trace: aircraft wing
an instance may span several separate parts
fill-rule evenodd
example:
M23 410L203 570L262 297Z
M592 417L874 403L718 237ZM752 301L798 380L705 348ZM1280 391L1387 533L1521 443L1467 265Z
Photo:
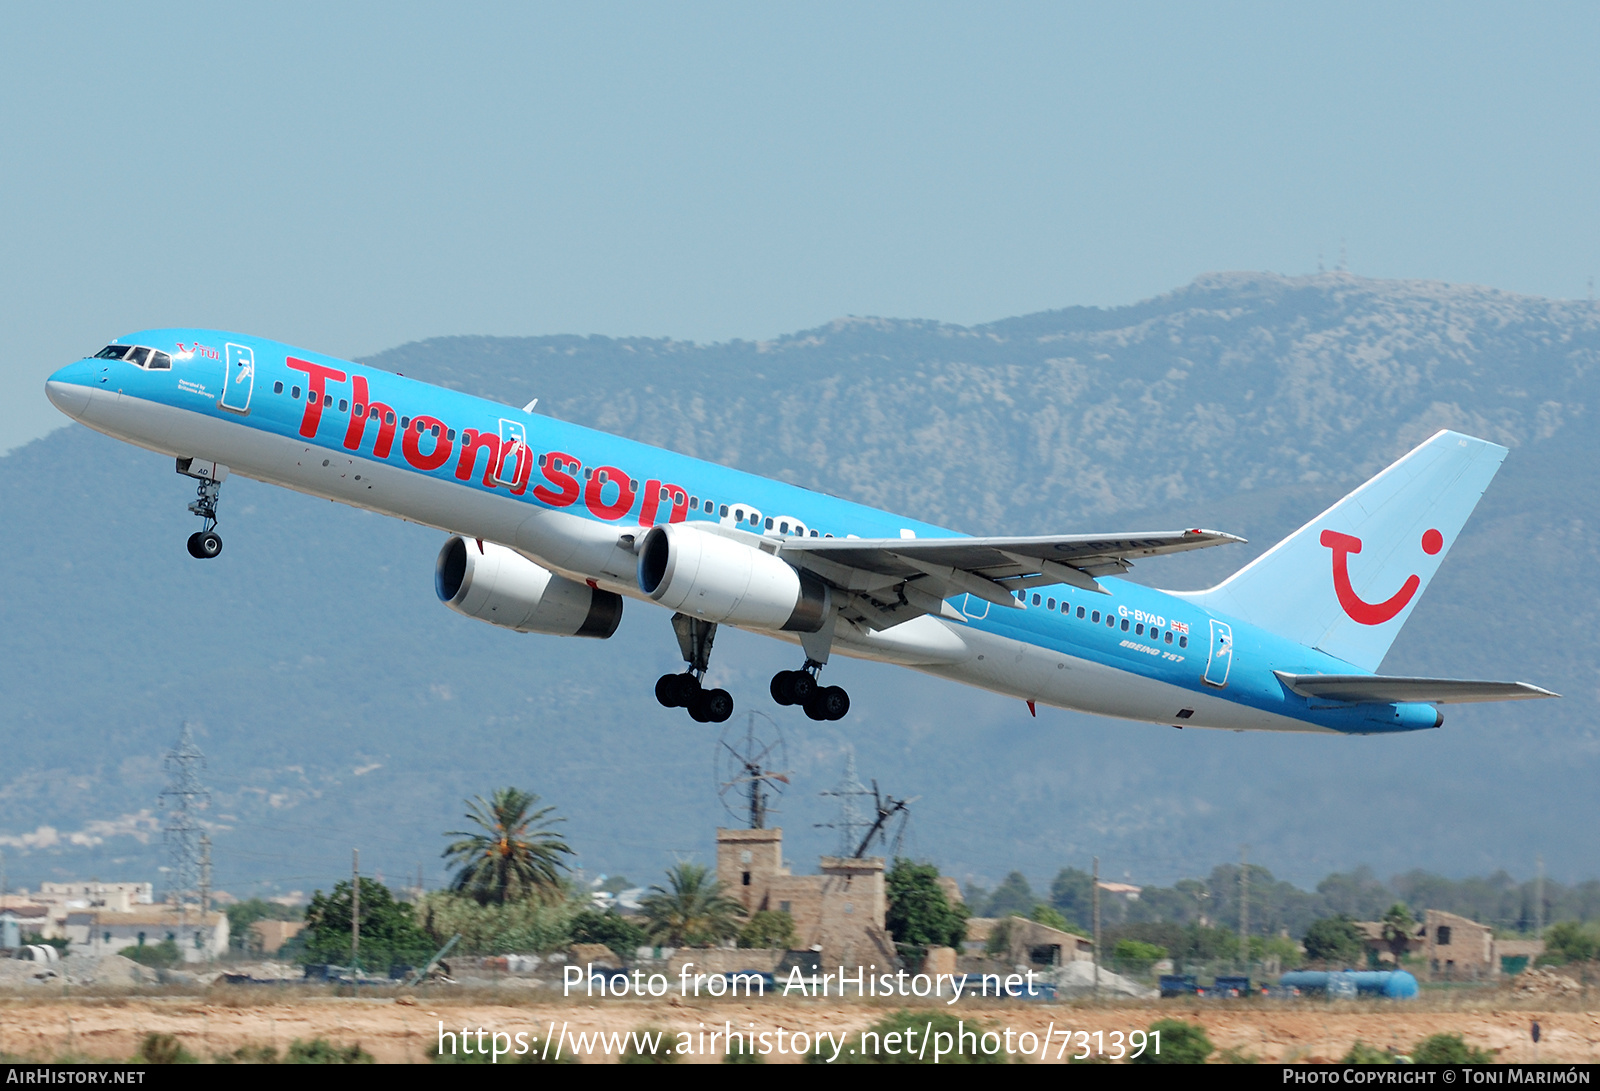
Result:
M1298 675L1275 670L1277 676L1289 689L1306 697L1336 700L1359 704L1406 702L1447 704L1559 697L1556 693L1528 683L1367 675Z
M860 618L874 628L884 628L926 613L957 616L943 601L965 592L1000 606L1017 607L1014 592L1036 586L1067 584L1091 591L1103 591L1094 577L1128 571L1133 559L1174 553L1245 540L1224 532L1195 529L1180 531L1054 536L861 539L857 538L783 538L779 554L844 591L855 592Z

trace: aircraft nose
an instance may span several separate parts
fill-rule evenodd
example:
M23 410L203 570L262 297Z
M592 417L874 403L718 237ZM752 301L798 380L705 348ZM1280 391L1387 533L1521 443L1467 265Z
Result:
M90 399L89 385L94 381L92 370L87 361L79 361L60 370L50 376L46 383L46 395L56 408L73 419L81 419Z

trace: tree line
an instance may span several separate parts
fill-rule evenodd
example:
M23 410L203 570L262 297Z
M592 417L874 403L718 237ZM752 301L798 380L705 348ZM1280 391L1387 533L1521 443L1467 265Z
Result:
M1566 885L1547 879L1542 883L1543 915L1538 912L1541 884L1536 880L1517 881L1502 869L1489 876L1454 880L1418 869L1381 880L1366 866L1327 875L1310 892L1277 878L1264 866L1250 864L1241 885L1241 865L1216 865L1205 879L1182 879L1169 887L1144 886L1137 898L1101 893L1102 928L1152 923L1225 929L1237 934L1241 921L1241 892L1247 889L1249 930L1254 935L1286 934L1301 940L1316 921L1343 916L1352 920L1380 920L1398 902L1419 918L1426 909L1446 910L1488 925L1503 933L1532 933L1539 923L1600 921L1600 879ZM1014 870L992 890L969 884L964 893L974 917L1032 916L1037 906L1047 906L1079 930L1092 927L1093 883L1089 871L1064 866L1044 891L1035 891L1023 874Z

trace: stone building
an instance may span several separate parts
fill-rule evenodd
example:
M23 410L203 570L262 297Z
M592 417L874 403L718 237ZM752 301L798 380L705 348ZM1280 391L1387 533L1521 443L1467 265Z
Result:
M1018 916L1005 918L968 918L965 947L972 956L981 956L997 929L1004 929L1006 952L1000 958L1004 965L1045 969L1076 961L1093 961L1093 940Z
M792 875L782 859L782 829L717 829L717 875L727 894L741 902L747 912L770 910L787 912L795 922L795 948L818 950L824 966L886 966L895 964L895 947L885 928L887 905L884 858L878 857L851 858L821 857L819 875Z

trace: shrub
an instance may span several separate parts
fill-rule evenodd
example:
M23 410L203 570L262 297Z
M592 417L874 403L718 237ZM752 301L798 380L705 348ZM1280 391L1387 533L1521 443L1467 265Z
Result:
M135 1063L157 1064L161 1065L174 1064L191 1064L198 1063L198 1058L185 1049L177 1037L171 1034L153 1032L145 1036L134 1058Z
M638 948L646 944L647 936L643 929L629 921L613 910L602 912L591 908L577 912L571 919L570 934L573 943L600 944L608 947L627 962L631 963Z
M496 954L519 952L544 952L568 946L572 941L572 924L577 915L568 904L548 904L535 899L499 904L481 905L469 896L450 892L429 892L418 904L417 916L438 945L458 933L462 936L458 949L461 953Z
M1562 921L1549 927L1545 934L1545 951L1538 960L1541 964L1554 965L1593 960L1600 951L1600 939L1586 930L1583 925L1575 921Z
M175 941L165 940L158 944L148 945L142 944L123 948L117 953L144 966L159 969L175 966L182 960Z
M853 1049L847 1044L834 1064L934 1064L935 1060L932 1047L924 1053L920 1050L922 1034L948 1034L947 1041L956 1044L958 1051L940 1056L938 1064L1006 1064L1011 1059L1002 1051L992 1054L983 1052L981 1043L982 1029L969 1024L964 1028L969 1036L977 1035L978 1046L976 1052L967 1052L964 1047L972 1043L960 1041L961 1019L946 1012L913 1012L901 1010L881 1020L863 1032ZM833 1052L819 1044L804 1060L809 1064L828 1064ZM898 1052L889 1052L885 1047L887 1037L892 1034L900 1034ZM914 1038L904 1037L909 1030ZM872 1052L867 1052L870 1037Z
M1346 915L1341 914L1335 917L1319 919L1313 922L1306 932L1303 942L1307 958L1330 964L1353 966L1363 958L1364 941L1360 932Z
M1130 1063L1151 1064L1202 1064L1209 1058L1214 1048L1202 1026L1177 1019L1160 1019L1151 1024L1149 1031L1151 1035L1159 1034L1159 1052L1156 1051L1156 1043L1152 1040L1143 1053L1131 1059Z
M1163 947L1133 939L1121 939L1115 944L1112 954L1113 959L1118 965L1139 973L1147 972L1156 961L1166 958L1169 951Z
M320 1037L308 1042L297 1039L292 1042L284 1058L284 1063L297 1064L375 1064L375 1057L357 1044L340 1046Z
M214 1062L221 1064L274 1064L280 1061L276 1048L268 1044L242 1046L229 1054L214 1055Z
M795 930L792 916L786 911L759 910L752 915L737 937L738 946L748 948L789 948L794 942Z
M1467 1044L1461 1034L1435 1034L1418 1043L1412 1050L1412 1060L1418 1064L1478 1064L1491 1063L1495 1057L1491 1051L1479 1049Z
M1382 1049L1357 1040L1342 1058L1340 1063L1347 1064L1395 1064L1395 1054L1387 1049Z
M439 1051L437 1042L433 1042L426 1048L425 1055L430 1064L487 1064L496 1063L491 1053L478 1052L475 1048L472 1053ZM503 1054L498 1063L505 1064L571 1064L582 1063L571 1052L564 1050L559 1058L555 1056L541 1057L541 1046L536 1044L525 1054Z
M671 1036L664 1029L645 1025L630 1033L627 1046L619 1059L620 1064L666 1064L677 1063L680 1058L673 1045Z

